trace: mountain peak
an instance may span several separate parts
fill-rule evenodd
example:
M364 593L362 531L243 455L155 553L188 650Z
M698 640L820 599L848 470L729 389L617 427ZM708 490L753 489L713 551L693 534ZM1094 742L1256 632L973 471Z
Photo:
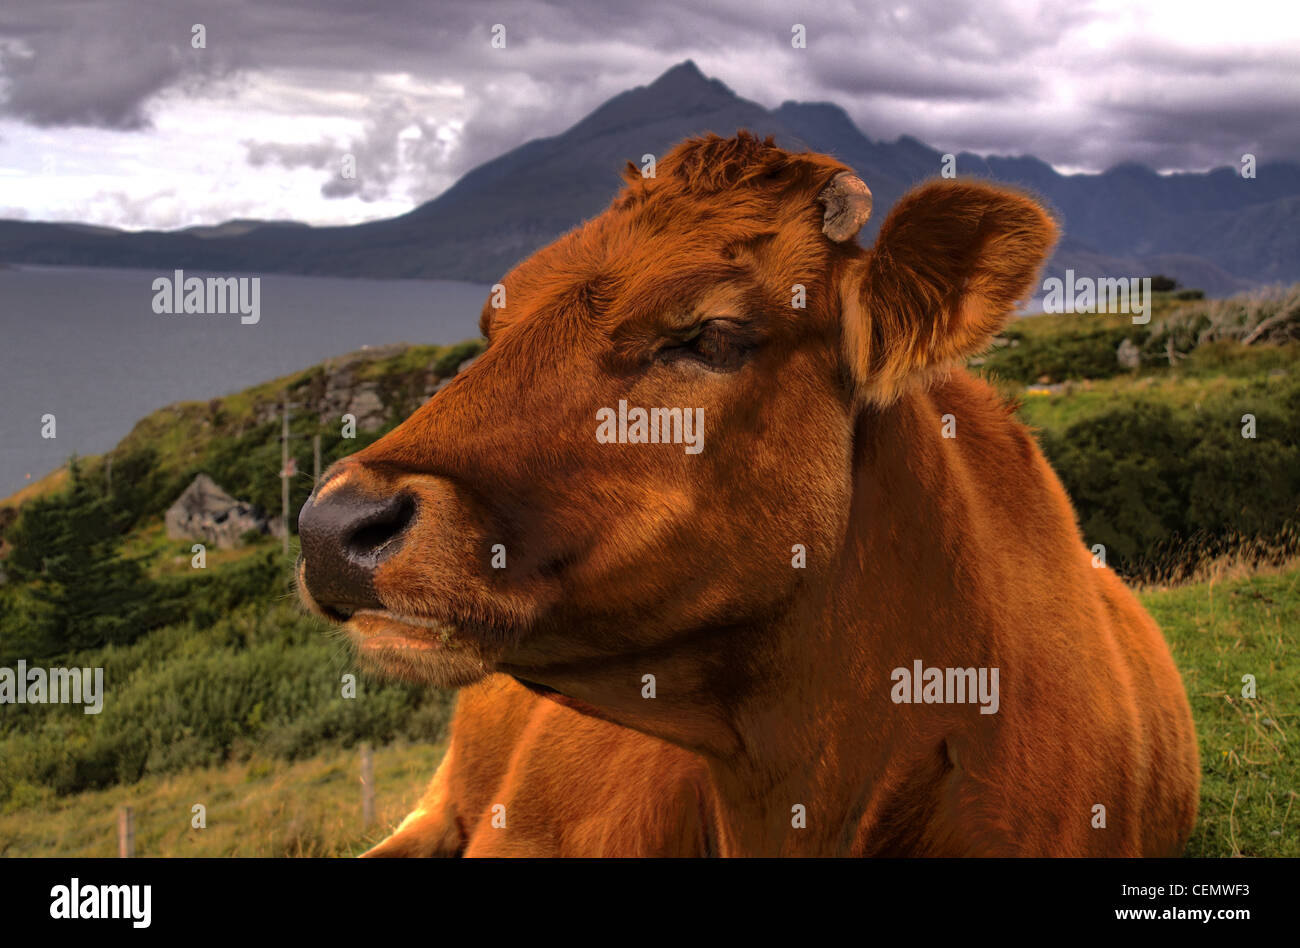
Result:
M651 83L647 88L658 94L692 99L704 94L722 92L729 96L735 95L723 82L704 75L692 59L688 59L671 67Z
M688 58L665 71L653 84L658 84L667 81L687 80L708 81L693 60Z

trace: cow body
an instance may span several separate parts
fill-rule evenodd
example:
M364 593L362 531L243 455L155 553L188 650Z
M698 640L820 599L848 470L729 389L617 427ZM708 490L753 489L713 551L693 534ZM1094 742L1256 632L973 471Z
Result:
M716 839L707 771L699 757L665 743L579 713L536 695L507 676L497 675L460 692L449 748L418 806L389 837L365 854L372 857L558 857L607 857L706 856L715 853Z
M1055 241L1055 223L1028 197L978 181L935 182L912 191L892 210L870 252L851 242L871 206L867 186L826 156L793 155L744 135L687 142L662 160L656 181L634 176L609 211L517 266L483 316L485 355L391 434L331 469L302 513L304 601L347 628L367 665L390 674L451 687L472 686L498 672L516 681L466 693L448 758L405 838L459 839L465 853L808 855L1171 855L1183 847L1193 824L1199 778L1195 736L1183 687L1161 633L1120 581L1085 549L1067 496L1030 436L989 386L959 368L1010 316ZM629 406L678 408L701 420L697 450L596 424ZM951 688L966 672L998 691L981 697ZM900 683L910 669L932 669L941 682ZM495 804L505 805L505 828L482 822ZM443 833L450 804L458 833Z

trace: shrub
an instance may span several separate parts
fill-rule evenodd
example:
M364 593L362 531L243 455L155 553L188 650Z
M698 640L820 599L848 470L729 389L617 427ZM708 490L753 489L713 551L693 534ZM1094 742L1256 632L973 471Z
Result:
M1117 407L1053 431L1040 431L1040 442L1074 502L1086 541L1106 545L1111 564L1132 577L1171 568L1171 558L1193 555L1211 537L1274 538L1286 533L1300 516L1300 381L1293 379L1283 386L1272 388L1261 382L1212 397L1199 406L1181 407L1138 395ZM1248 411L1255 416L1258 438L1243 438L1241 416ZM1178 543L1194 536L1202 539L1193 546Z
M68 487L58 494L35 499L24 506L18 522L8 533L14 548L5 562L6 573L20 587L6 605L6 650L31 659L46 659L106 644L130 642L148 628L146 612L153 590L138 561L121 555L124 520L99 485L86 479L79 463L72 462Z
M62 795L134 781L148 773L171 773L257 754L291 760L365 740L383 744L397 737L432 741L444 736L454 697L442 691L359 679L356 698L343 698L341 676L352 669L335 641L322 634L322 625L289 603L253 599L220 616L208 629L189 621L158 629L129 646L115 646L71 656L68 664L105 668L104 710L98 715L85 715L79 705L13 705L0 718L0 804L25 787L46 787ZM252 568L239 579L219 580L208 593L211 604L234 589L250 589Z
M1054 382L1070 379L1098 379L1111 377L1128 371L1118 362L1117 349L1125 339L1131 339L1141 346L1149 335L1144 327L1109 327L1081 328L1074 333L1032 334L1012 326L1002 334L1009 344L988 354L985 363L985 372L1030 385L1044 375Z

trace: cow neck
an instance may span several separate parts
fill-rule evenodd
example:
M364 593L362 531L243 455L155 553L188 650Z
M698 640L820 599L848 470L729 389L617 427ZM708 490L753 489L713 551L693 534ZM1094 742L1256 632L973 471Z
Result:
M978 610L958 588L963 550L969 555L970 500L955 454L916 434L922 424L939 424L929 395L915 392L888 409L864 410L856 426L854 495L842 545L830 576L770 628L756 629L750 640L766 643L746 656L757 682L727 715L726 728L737 736L738 749L727 753L703 751L711 773L718 818L718 849L725 855L846 855L890 849L878 827L925 817L906 796L928 796L922 783L948 766L943 724L931 718L918 733L916 717L900 711L890 700L891 672L903 655L924 659L927 665L952 665L952 625L977 622ZM795 828L796 806L804 806L806 827ZM935 576L954 577L952 584L937 588Z

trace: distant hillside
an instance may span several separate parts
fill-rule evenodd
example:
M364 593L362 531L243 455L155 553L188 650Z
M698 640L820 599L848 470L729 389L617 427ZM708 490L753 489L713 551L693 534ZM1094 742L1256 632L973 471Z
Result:
M617 95L563 133L527 143L472 170L440 196L399 217L348 227L314 227L282 222L237 221L179 231L130 233L72 224L0 221L0 260L21 263L318 274L338 276L454 279L493 283L516 262L603 209L620 186L620 168L647 153L660 155L683 138L710 131L729 136L742 127L775 137L782 145L831 153L856 169L875 192L877 213L861 237L869 243L886 211L911 184L939 174L942 154L910 136L888 144L869 140L836 104L787 102L772 111L742 98L686 60L650 84ZM1034 157L982 157L966 153L956 156L957 173L986 176L1034 189L1062 215L1067 236L1048 272L1074 268L1079 275L1143 275L1161 272L1220 297L1262 282L1292 282L1300 276L1300 162L1260 164L1255 179L1242 179L1233 167L1164 177L1140 165L1125 164L1098 175L1062 175Z
M874 190L878 212L861 236L869 243L884 214L909 186L939 173L942 154L909 136L888 144L869 140L836 104L788 102L770 111L704 75L688 59L651 83L620 94L556 137L535 139L477 167L440 195L403 216L342 228L314 228L289 222L232 221L209 228L134 233L70 224L0 220L0 259L16 263L325 274L358 277L416 277L493 282L522 258L602 210L620 185L620 168L648 153L660 156L681 139L710 131L727 136L742 128L772 135L784 146L831 153L854 167ZM1033 189L1061 213L1067 236L1048 272L1132 276L1161 272L1213 295L1228 295L1258 283L1300 281L1300 163L1261 164L1254 179L1244 179L1230 167L1207 173L1161 176L1140 165L1120 165L1106 173L1063 176L1035 157L986 157L957 155L957 173L990 177Z

